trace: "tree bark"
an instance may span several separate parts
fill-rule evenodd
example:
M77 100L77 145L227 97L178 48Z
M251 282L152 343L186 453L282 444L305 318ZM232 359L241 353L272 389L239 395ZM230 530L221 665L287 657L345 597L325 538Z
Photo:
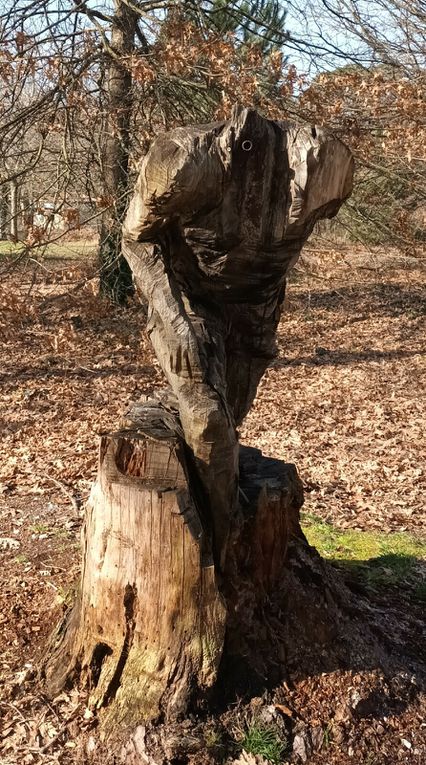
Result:
M189 488L187 463L182 442L171 434L167 441L144 436L135 432L132 436L103 437L100 446L99 475L87 508L84 545L87 552L82 580L80 612L82 618L70 641L70 671L77 667L91 689L91 702L96 708L108 706L107 716L111 723L135 721L162 714L174 718L187 708L193 687L206 688L215 676L222 649L225 620L225 609L217 588L211 560L200 555L202 531ZM58 689L63 683L64 677L55 678Z
M0 189L0 240L7 239L8 234L7 232L8 210L8 198L6 190L4 184Z
M18 219L19 215L18 204L18 186L16 181L10 181L10 231L9 238L11 242L18 242Z
M263 119L254 111L237 108L226 123L177 130L158 138L144 161L124 227L123 248L138 285L149 304L148 333L170 388L158 398L133 407L121 431L102 439L98 478L87 511L80 596L45 672L52 693L71 680L84 682L91 690L91 703L103 711L103 722L114 733L141 720L175 719L205 699L217 682L220 667L231 656L234 667L242 659L248 674L265 678L272 671L285 672L285 641L280 619L268 610L276 592L295 580L287 576L287 555L291 539L303 540L298 512L304 498L295 468L262 456L258 451L239 447L237 428L251 406L261 376L276 353L275 335L283 303L286 274L318 218L335 214L352 187L352 158L344 145L325 134Z

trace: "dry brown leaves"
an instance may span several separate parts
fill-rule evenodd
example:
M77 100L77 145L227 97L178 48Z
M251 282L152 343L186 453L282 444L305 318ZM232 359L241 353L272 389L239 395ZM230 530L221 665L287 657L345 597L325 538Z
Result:
M388 678L376 668L345 671L339 670L299 680L292 691L286 693L286 698L296 711L298 721L294 727L306 744L309 765L349 765L395 765L399 763L422 765L426 756L426 729L424 722L426 707L425 697L420 692L413 677L409 673L402 671Z
M70 597L68 590L78 576L80 510L96 470L98 432L116 427L128 403L163 383L144 334L144 314L136 303L126 310L113 308L97 299L95 273L79 264L46 262L35 274L32 265L6 274L2 286L4 300L0 316L2 396L0 406L3 452L0 468L0 643L3 684L0 707L3 718L0 758L5 765L77 762L82 730L89 733L92 723L83 698L66 694L49 706L34 686L34 670L57 620ZM289 288L289 306L279 328L279 356L262 381L256 402L242 430L242 439L270 454L296 463L306 487L306 508L344 527L425 530L424 421L425 408L424 323L424 277L418 272L353 271L339 266L340 256L318 258L316 274L296 273ZM408 702L401 711L392 709L387 721L366 718L347 730L341 744L336 742L346 721L335 721L336 698L349 696L358 681L346 674L338 673L303 681L284 702L303 712L313 726L317 717L333 744L313 756L312 763L347 764L351 746L361 763L372 747L379 762L390 762L389 746L396 753L394 762L419 762L413 752L421 746L420 702ZM361 731L367 743L351 742L356 730ZM331 271L326 264L330 258L337 262ZM361 683L373 683L369 672ZM409 751L401 738L413 744Z
M338 72L321 73L306 89L300 99L300 110L320 122L341 130L342 126L346 127L348 140L364 160L378 164L377 153L383 151L383 155L395 158L402 163L411 163L412 159L425 162L424 128L426 112L426 103L424 97L426 81L424 72L420 70L411 79L379 67L369 70L354 67ZM375 154L371 154L371 147L376 149Z
M0 415L2 424L4 449L7 456L0 467L0 493L31 495L51 493L54 479L61 481L77 492L87 493L96 465L96 435L102 430L116 426L127 402L152 389L159 380L150 350L141 335L144 325L144 315L137 304L125 311L113 311L95 295L94 283L89 279L76 294L72 292L73 285L82 278L79 268L71 267L38 274L30 296L26 294L33 278L33 273L13 273L4 289L10 296L0 327L3 339L3 360L0 376L3 392ZM62 298L49 302L50 298L61 294Z
M425 478L424 398L425 380L424 348L425 310L424 277L420 272L400 271L393 275L336 268L323 284L317 260L316 273L310 277L297 272L288 290L288 306L281 322L278 341L279 356L260 384L257 399L242 429L242 439L272 455L295 463L305 483L307 506L341 526L424 530ZM68 502L66 489L85 498L96 468L96 441L99 431L116 427L127 403L161 383L161 377L143 331L144 315L136 304L127 310L113 309L96 296L96 284L81 266L71 265L38 272L35 279L32 269L11 273L3 288L4 303L0 326L3 342L3 361L0 373L3 393L0 412L5 456L0 467L0 492L5 500L11 495L58 497L61 502ZM86 276L88 281L74 294L71 289ZM65 295L57 300L47 300L59 294Z
M267 372L259 387L257 399L242 429L242 439L272 455L295 463L305 484L305 509L318 514L342 527L425 532L426 477L425 402L426 369L424 344L426 303L423 274L419 272L353 272L343 267L323 282L319 271L312 277L295 276L288 289L289 306L280 323L278 359Z
M0 740L0 761L5 764L75 762L76 750L75 738L92 724L78 696L65 694L48 705L33 682L38 658L46 649L51 632L71 598L79 567L79 531L82 507L96 469L98 432L116 426L128 401L148 392L158 384L159 376L143 337L144 314L136 303L126 311L113 311L96 296L94 269L75 264L45 262L36 271L32 265L8 272L3 280L0 321L1 359L0 378L2 390L0 413L3 449L0 480L0 641L2 688L0 707L3 723Z

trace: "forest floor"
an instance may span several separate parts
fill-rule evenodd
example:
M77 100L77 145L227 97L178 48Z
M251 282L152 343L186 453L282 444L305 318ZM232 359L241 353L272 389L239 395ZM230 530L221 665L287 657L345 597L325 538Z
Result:
M412 267L371 267L367 254L356 269L347 253L327 252L293 271L288 290L287 307L279 328L279 354L259 386L257 399L241 430L241 440L271 455L296 464L305 487L304 525L309 541L347 575L363 585L363 598L377 610L392 613L406 627L407 663L390 678L378 666L336 670L294 680L280 708L292 718L289 741L276 741L270 724L261 721L253 699L252 713L231 726L241 762L290 762L314 765L391 765L404 762L422 765L426 762L426 700L416 668L426 665L424 653L426 582L425 453L426 449L425 270ZM77 691L71 691L48 703L34 680L37 664L53 627L70 603L80 564L79 538L83 508L96 470L98 433L116 427L128 404L162 384L162 376L144 334L145 314L136 302L126 309L114 308L98 298L95 267L81 260L21 261L14 266L0 257L0 359L2 459L0 466L0 712L0 762L7 765L91 762L96 753L95 720ZM268 699L269 708L279 709L280 694Z

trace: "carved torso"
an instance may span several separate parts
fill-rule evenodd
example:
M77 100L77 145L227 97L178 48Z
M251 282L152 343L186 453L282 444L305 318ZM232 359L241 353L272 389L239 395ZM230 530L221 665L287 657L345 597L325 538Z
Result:
M283 301L286 274L318 219L335 214L352 188L352 157L345 145L322 132L267 120L252 110L236 108L229 120L219 124L177 129L156 139L143 162L123 229L123 251L149 304L148 332L164 372L175 395L184 436L193 454L211 509L216 549L222 553L226 546L227 520L235 507L238 472L238 444L236 428L249 410L261 376L275 354L275 336Z

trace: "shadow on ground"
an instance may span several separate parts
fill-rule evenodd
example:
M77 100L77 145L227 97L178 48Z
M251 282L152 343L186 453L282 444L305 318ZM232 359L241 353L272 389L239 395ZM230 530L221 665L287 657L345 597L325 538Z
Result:
M330 290L305 292L296 296L291 294L291 300L295 302L302 311L336 311L342 308L345 312L346 320L356 316L360 318L373 316L380 317L396 317L405 316L411 318L426 315L426 289L416 285L415 289L412 284L406 285L399 283L387 283L367 284L361 283L356 285L345 286Z
M390 351L380 351L372 348L361 351L333 350L321 347L317 347L314 354L310 356L303 356L293 360L289 360L281 358L274 362L272 366L276 368L285 367L314 366L334 366L347 365L368 361L378 362L399 359L407 359L418 355L425 356L426 352L421 352L417 350L407 351L397 349Z
M415 603L426 603L426 561L413 555L395 554L390 553L382 555L363 561L331 559L330 562L344 573L346 583L352 588L358 584L362 587L380 595L391 595Z

